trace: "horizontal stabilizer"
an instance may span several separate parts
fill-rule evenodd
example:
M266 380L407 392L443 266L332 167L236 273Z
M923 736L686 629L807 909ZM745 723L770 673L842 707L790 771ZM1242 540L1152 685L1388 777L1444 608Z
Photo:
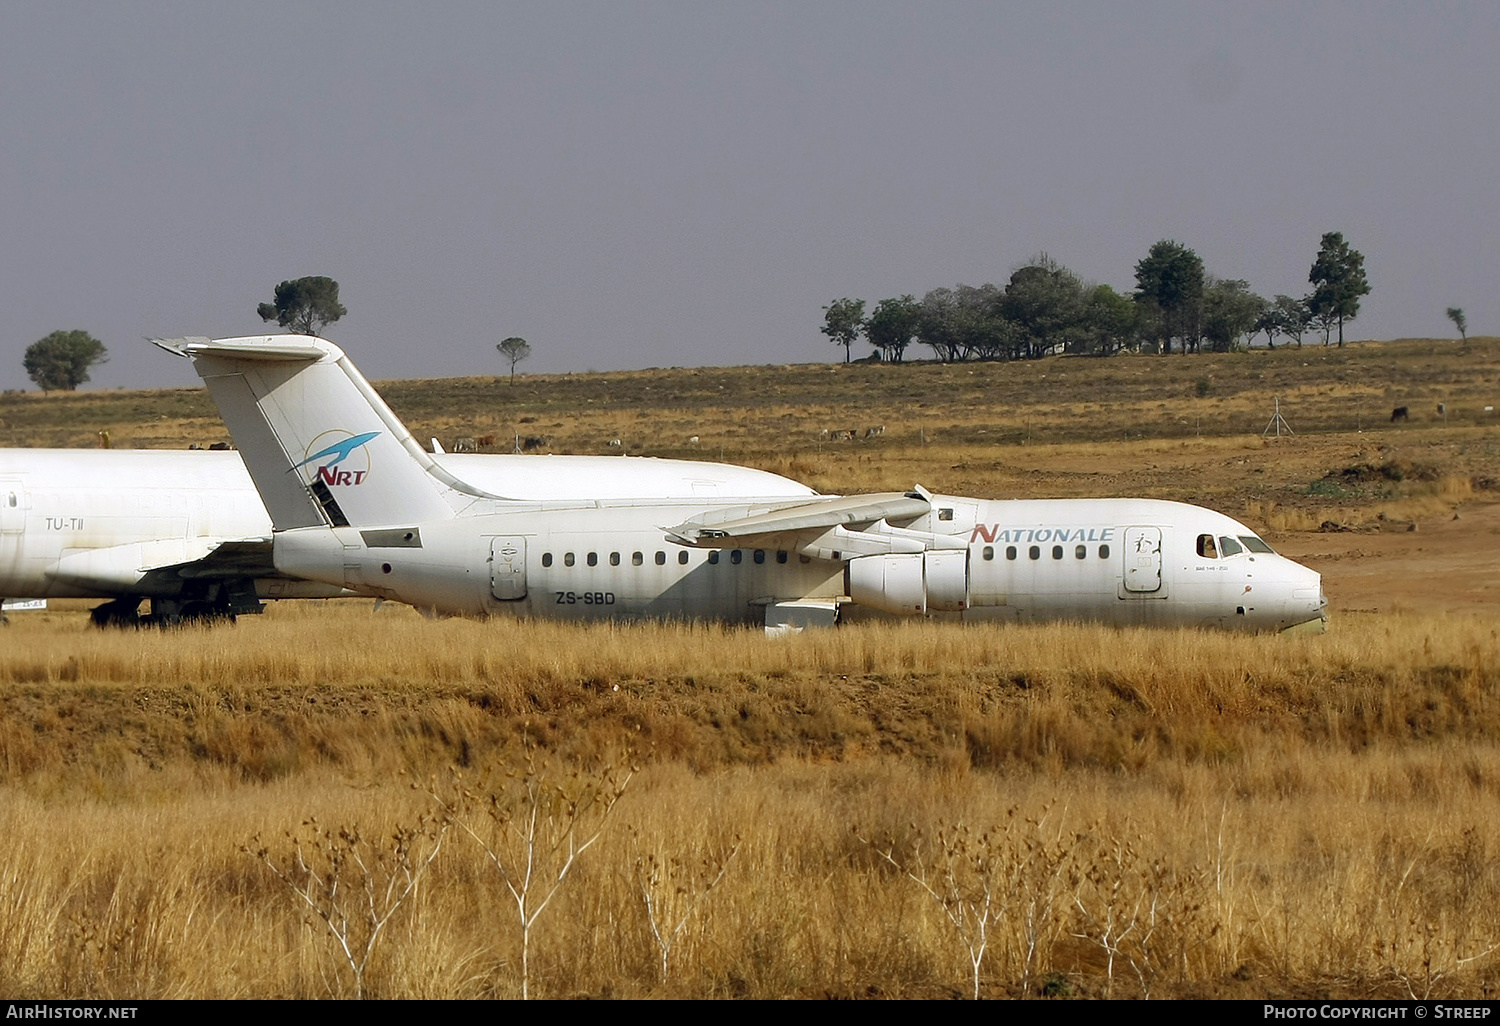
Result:
M281 336L265 336L245 339L213 340L203 337L190 337L178 339L150 339L155 345L175 355L191 358L203 354L233 355L245 359L273 362L304 362L317 360L326 356L335 361L344 355L336 346L323 340L298 336L285 336L289 341L278 341Z

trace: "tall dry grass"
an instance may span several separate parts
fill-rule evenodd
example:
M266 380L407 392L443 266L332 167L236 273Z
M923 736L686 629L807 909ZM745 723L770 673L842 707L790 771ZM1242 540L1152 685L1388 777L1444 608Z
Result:
M1496 981L1496 798L1467 781L1468 754L1422 758L1341 754L1303 760L1300 771L1318 782L1300 791L1245 796L1201 766L1186 773L1175 795L1139 779L1083 770L1059 781L1040 774L934 773L899 764L741 766L698 775L673 765L649 768L619 806L619 821L582 860L531 938L531 990L537 996L969 996L971 954L941 905L859 838L877 838L909 866L932 856L936 837L961 825L999 838L991 877L996 912L977 976L981 995L1484 995ZM321 924L240 843L257 831L273 849L311 814L383 837L430 809L421 792L390 786L367 788L317 775L223 794L193 793L168 804L67 802L12 796L0 816L8 840L0 867L0 987L13 996L172 997L352 997L354 980ZM389 997L518 997L522 950L513 907L479 848L450 839L420 889L392 923L362 980L366 995ZM740 834L738 853L681 935L665 980L632 867L647 853L698 860L732 842ZM1374 790L1355 780L1373 772L1387 783Z
M1492 619L1350 616L1327 635L1262 637L1081 627L977 628L937 623L875 625L777 640L726 627L437 621L358 603L277 607L230 630L95 633L64 612L16 616L0 658L0 988L19 997L352 997L357 982L328 929L265 863L241 850L255 838L284 867L309 820L382 844L440 808L430 792L453 769L476 781L524 771L527 752L586 777L627 756L641 765L596 844L584 853L527 941L529 988L535 996L970 996L976 981L974 950L944 905L914 880L951 878L954 900L990 899L985 948L976 965L980 996L1487 995L1500 975L1500 865L1497 628ZM426 875L388 923L357 983L365 995L389 997L519 997L523 953L513 897L473 838L451 830ZM704 890L664 960L643 895L641 866L676 864L679 886Z
M1437 735L1479 740L1500 731L1495 630L1483 619L1352 616L1325 636L1256 637L1190 630L1154 631L1081 626L975 627L937 623L866 624L772 641L758 631L695 624L579 625L501 620L428 622L410 612L355 603L280 606L233 629L98 633L62 611L9 627L0 668L0 768L11 781L89 779L93 788L149 786L158 770L182 762L205 771L264 781L324 765L375 772L421 771L505 753L523 738L587 761L626 744L702 769L786 758L846 759L895 752L934 765L962 762L983 768L1094 766L1140 772L1164 761L1227 761L1275 736L1279 744L1302 747L1424 744Z

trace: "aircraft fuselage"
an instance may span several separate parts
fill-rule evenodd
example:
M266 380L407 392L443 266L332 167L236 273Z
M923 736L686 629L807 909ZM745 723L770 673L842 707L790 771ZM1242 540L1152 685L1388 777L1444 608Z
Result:
M942 536L951 547L936 550L947 562L935 563L931 552L817 557L794 535L753 548L688 547L664 540L664 527L720 508L703 504L626 503L558 504L407 527L314 529L276 534L275 565L289 574L382 596L442 615L504 614L565 619L709 618L733 622L763 622L767 606L784 599L823 600L840 606L845 620L868 612L942 615L957 619L1020 622L1079 620L1116 624L1180 624L1274 631L1322 619L1320 575L1270 551L1248 528L1221 514L1188 504L1140 499L991 501L933 495L933 511L907 528Z

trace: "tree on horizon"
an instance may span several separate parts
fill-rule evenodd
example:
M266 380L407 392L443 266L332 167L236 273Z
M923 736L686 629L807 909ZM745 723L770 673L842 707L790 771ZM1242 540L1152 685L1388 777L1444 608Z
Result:
M348 312L339 301L339 283L325 276L310 276L281 282L275 289L273 303L260 303L256 311L263 321L275 320L281 327L290 329L297 334L320 336L327 325L337 321Z
M107 361L107 350L103 343L82 330L58 331L52 333L28 347L23 358L23 365L29 377L44 391L72 391L89 380L89 370L93 365Z
M1329 232L1323 236L1320 250L1309 273L1309 280L1314 286L1314 293L1309 297L1308 305L1314 316L1322 319L1323 324L1336 324L1339 348L1344 344L1344 322L1357 316L1360 298L1371 291L1364 269L1364 256L1351 248L1340 232Z

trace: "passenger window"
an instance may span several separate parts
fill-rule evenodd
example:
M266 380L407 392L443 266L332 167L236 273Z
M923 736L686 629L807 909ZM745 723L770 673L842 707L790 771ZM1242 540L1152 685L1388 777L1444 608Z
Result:
M611 566L619 566L621 559L619 552L613 552L610 554L609 561Z
M742 554L741 550L736 549L731 551L731 555L730 557L732 565L739 565L742 561Z
M1213 536L1208 534L1198 535L1196 549L1197 555L1203 558L1217 559L1218 555Z
M756 564L763 564L765 560L765 550L754 550L753 559Z
M778 564L786 564L788 561L788 553L783 550L778 550L776 554L776 559Z
M993 560L994 556L994 550L993 546L984 546L982 552L983 560Z
M663 551L657 551L655 555L655 563L660 566L666 564L666 553Z
M1076 546L1075 553L1075 557L1080 560L1086 559L1087 554L1087 549L1086 545L1080 545L1082 544Z
M551 553L547 552L542 555L541 564L544 568L552 566L553 558Z
M1018 554L1016 546L1007 546L1005 553L1007 560L1015 560Z
M711 550L708 555L708 563L712 565L717 565L719 562L720 550Z
M686 565L689 561L689 553L685 550L679 552L678 559L679 565Z
M591 552L587 554L586 562L588 566L592 567L597 566L598 559L597 553Z
M799 563L807 564L811 562L811 557L806 554L799 554Z
M1035 545L1029 547L1028 553L1030 560L1036 560L1040 559L1040 547Z
M1223 535L1219 540L1220 542L1220 551L1222 556L1226 557L1241 553L1243 550L1241 546L1231 538Z
M564 565L568 567L574 566L575 562L575 555L571 551L564 554Z
M1064 552L1062 545L1054 545L1052 549L1052 558L1055 560L1060 560L1063 558Z
M1099 545L1099 558L1104 559L1109 559L1110 551L1108 544Z
M644 560L642 552L637 551L632 554L632 565L637 566L643 565Z

